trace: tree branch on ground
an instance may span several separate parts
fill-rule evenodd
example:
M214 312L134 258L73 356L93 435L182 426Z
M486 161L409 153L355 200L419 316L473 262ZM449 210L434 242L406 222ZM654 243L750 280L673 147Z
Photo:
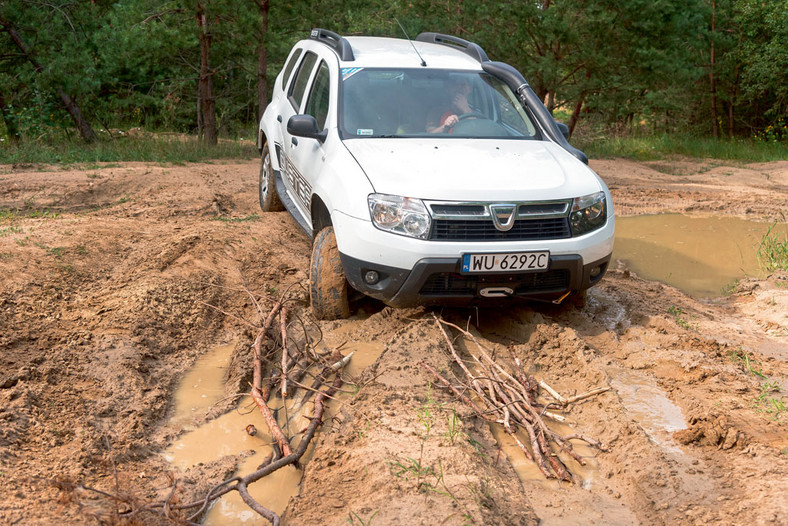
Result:
M510 347L515 367L512 372L507 371L478 341L469 331L432 315L448 347L453 363L460 367L464 377L454 382L424 362L419 363L439 384L447 388L461 401L470 407L476 415L490 423L502 425L505 431L515 442L526 458L536 463L540 471L545 477L574 482L575 478L567 466L566 461L558 456L559 451L584 466L586 461L575 452L570 440L581 440L602 451L607 451L607 447L598 440L579 434L563 436L551 429L546 423L544 417L565 422L565 416L545 411L551 407L566 408L571 404L605 392L610 388L603 387L578 395L565 398L543 381L539 381L526 373L522 363ZM454 345L454 340L447 331L446 326L455 329L461 337L475 345L475 352L469 352L471 360L467 363ZM539 397L539 386L555 401L544 402Z
M311 339L303 322L293 326L303 328L306 343L301 350L296 346L287 352L284 347L292 338L287 335L288 328L286 303L292 299L289 287L266 313L262 306L262 299L257 299L244 284L244 289L249 295L262 323L257 329L252 346L252 380L249 393L263 417L272 438L273 452L266 461L253 472L242 476L234 476L210 488L204 496L194 501L180 504L177 497L180 486L177 480L171 480L171 489L164 501L144 502L115 488L115 493L79 484L57 483L58 488L80 495L87 492L107 500L110 510L103 516L93 508L85 513L98 520L142 520L141 516L147 513L161 516L184 524L195 525L212 503L224 495L236 491L250 508L275 526L279 525L280 519L278 515L255 500L247 490L251 484L286 466L300 467L299 463L323 421L326 399L332 399L343 383L341 371L348 363L353 353L343 356L337 349L327 355L319 353L308 343ZM269 405L269 397L272 392L279 393L283 405L287 402L289 393L296 391L299 397L290 409L293 414L292 418L284 418L286 424L283 429ZM305 404L311 401L313 408L307 427L293 434L288 433L290 421L298 415ZM298 389L299 380L317 366L321 367L310 387ZM239 316L232 317L248 326L250 322ZM273 388L278 381L279 389Z

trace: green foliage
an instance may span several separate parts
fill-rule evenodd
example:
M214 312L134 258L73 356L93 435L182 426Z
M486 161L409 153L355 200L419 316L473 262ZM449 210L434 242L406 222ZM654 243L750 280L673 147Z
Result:
M788 144L788 125L786 119L780 116L776 121L776 123L767 125L762 131L756 131L753 138L756 142L777 143L784 142Z
M743 372L751 374L765 380L767 378L761 370L761 366L760 362L751 356L749 352L738 346L736 349L729 351L729 358L740 367Z
M222 136L234 136L255 126L261 109L257 107L258 48L265 46L268 66L266 79L269 89L291 46L313 27L324 27L342 33L403 37L398 21L412 38L424 30L454 34L479 43L493 60L505 61L520 69L538 94L563 120L579 121L581 132L597 126L619 137L640 133L674 135L708 136L715 129L762 142L785 144L788 140L785 118L788 110L788 14L784 0L631 0L575 0L519 2L496 0L461 2L454 0L344 0L272 2L265 33L256 1L214 0L204 2L211 38L211 61L218 128ZM193 133L197 126L196 108L200 55L195 0L156 0L43 3L32 0L0 1L0 18L11 23L29 46L29 54L38 68L17 49L7 31L0 31L0 127L0 138L10 140L15 135L45 143L64 134L74 136L73 124L57 93L62 89L75 99L96 129L127 129L131 127Z
M674 317L676 324L686 330L694 330L697 328L696 325L692 324L684 317L685 313L680 307L672 306L668 308L668 313Z
M756 255L763 268L769 271L784 270L788 270L788 229L783 228L781 233L778 231L779 223L774 223L769 228L767 232L762 238ZM785 222L782 226L786 226Z
M346 522L352 526L354 526L357 524L360 526L369 526L372 524L372 520L379 512L379 510L375 511L369 518L365 520L355 512L351 510L351 512L346 520Z
M180 136L166 136L145 135L138 137L119 137L115 139L104 139L87 146L75 137L67 138L62 136L58 139L42 142L27 139L0 149L0 164L34 163L39 164L60 164L65 165L79 163L138 162L179 163L190 162L200 162L213 159L247 159L258 155L255 145L249 142L222 140L215 146L210 146L198 141L196 137Z
M657 160L672 156L683 156L700 159L709 158L745 162L767 162L788 159L788 143L761 142L748 139L726 139L716 140L710 137L701 137L679 134L660 134L618 136L613 134L606 134L602 136L581 136L574 142L576 146L584 151L592 158L610 158L621 157L639 160Z

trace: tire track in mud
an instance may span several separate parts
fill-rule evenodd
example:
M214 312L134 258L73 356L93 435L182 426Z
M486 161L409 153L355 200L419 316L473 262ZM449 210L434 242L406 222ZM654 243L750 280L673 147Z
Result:
M754 382L729 360L731 334L716 333L721 342L684 327L669 313L671 305L682 304L699 326L721 315L668 287L640 280L623 272L613 272L604 285L591 291L585 309L561 307L524 307L490 310L444 310L444 319L469 328L482 344L503 359L510 344L533 374L567 396L607 385L613 390L577 404L568 413L574 432L590 435L610 445L610 451L590 453L589 466L570 465L583 479L577 486L545 480L516 457L505 460L497 436L451 396L434 386L416 364L422 359L440 369L448 369L449 359L444 344L423 310L397 311L387 309L364 320L336 322L325 330L329 341L334 333L385 342L382 357L358 378L359 394L341 408L339 427L326 432L305 475L302 493L287 510L294 525L331 516L331 507L316 506L306 512L306 502L315 503L317 495L329 495L332 506L375 513L385 523L404 513L420 492L427 503L418 506L424 525L452 515L442 498L461 508L471 519L484 524L519 524L518 519L544 524L617 524L736 523L745 515L762 524L788 516L774 488L774 473L788 473L784 456L779 454L779 430L769 430L769 420L752 424L752 411L734 400ZM450 484L452 497L438 497L411 481L403 482L401 473L413 459L433 470L438 463L445 471L442 480L486 480L489 508ZM424 419L431 406L436 413L458 414L468 441L481 446L481 458L462 454L462 448L433 438L446 436L448 425L436 419L427 440ZM394 485L394 491L368 492L355 483L346 491L338 489L358 471L372 487ZM511 508L534 510L515 520ZM771 483L753 483L754 474Z

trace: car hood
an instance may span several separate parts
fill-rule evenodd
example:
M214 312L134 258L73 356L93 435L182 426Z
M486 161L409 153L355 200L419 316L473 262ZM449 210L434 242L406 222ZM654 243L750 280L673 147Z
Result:
M345 145L367 175L376 192L380 193L425 199L455 201L550 200L576 197L600 191L603 186L593 171L557 145L548 141L525 140L399 138L395 139L353 139L345 141Z

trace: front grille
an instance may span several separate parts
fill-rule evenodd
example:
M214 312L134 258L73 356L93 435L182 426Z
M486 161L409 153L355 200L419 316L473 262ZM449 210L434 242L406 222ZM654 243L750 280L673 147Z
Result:
M534 293L551 292L566 290L569 285L569 271L565 269L558 269L544 272L507 275L467 275L456 273L437 273L430 276L419 291L422 296L460 296L475 295L479 289L491 286L507 286L515 290L515 295L525 295Z
M431 236L431 240L448 241L525 241L570 238L571 234L568 219L564 217L552 218L522 219L516 220L511 230L503 232L496 229L491 219L479 220L453 219L435 219Z

